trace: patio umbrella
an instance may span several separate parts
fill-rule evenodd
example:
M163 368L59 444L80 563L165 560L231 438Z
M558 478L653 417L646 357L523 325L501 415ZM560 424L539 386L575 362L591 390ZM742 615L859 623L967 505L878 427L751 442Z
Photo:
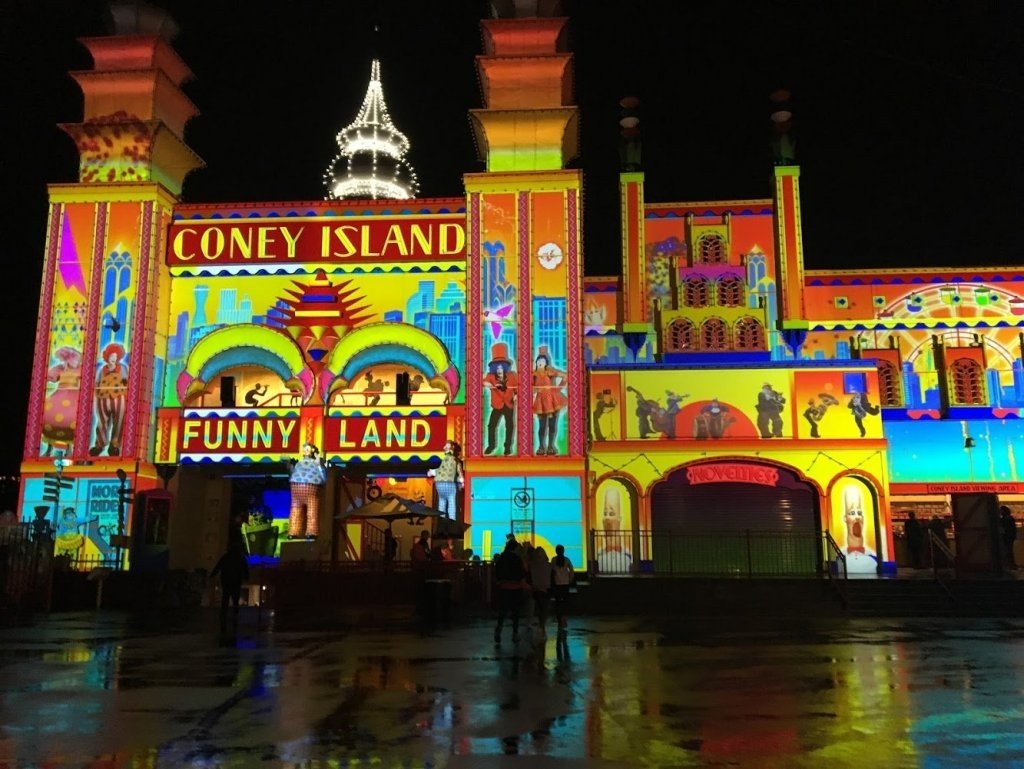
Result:
M438 510L424 503L392 494L385 494L377 499L347 512L340 516L344 521L361 520L375 520L389 523L398 520L406 520L416 525L423 525L432 520L435 536L446 537L461 537L470 525L447 518Z

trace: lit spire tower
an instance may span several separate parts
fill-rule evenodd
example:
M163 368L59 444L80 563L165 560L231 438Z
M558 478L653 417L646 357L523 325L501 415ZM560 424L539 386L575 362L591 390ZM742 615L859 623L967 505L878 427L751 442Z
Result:
M372 63L369 86L360 110L354 122L339 132L336 138L340 151L327 170L325 177L328 199L370 198L375 199L406 199L415 197L419 189L415 173L405 157L410 145L408 138L394 126L385 103L380 77L380 62L375 58Z

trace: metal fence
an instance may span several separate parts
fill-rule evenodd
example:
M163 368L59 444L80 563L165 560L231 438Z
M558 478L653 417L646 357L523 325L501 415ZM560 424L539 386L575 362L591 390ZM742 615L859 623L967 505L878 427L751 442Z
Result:
M52 541L47 535L34 538L35 530L28 522L12 525L0 526L0 615L13 616L22 611L29 611L48 608L52 562Z
M827 534L751 530L735 531L707 531L696 533L645 530L608 532L592 530L590 534L591 570L595 575L656 574L751 577L758 576L784 576L833 575L841 568L830 551Z

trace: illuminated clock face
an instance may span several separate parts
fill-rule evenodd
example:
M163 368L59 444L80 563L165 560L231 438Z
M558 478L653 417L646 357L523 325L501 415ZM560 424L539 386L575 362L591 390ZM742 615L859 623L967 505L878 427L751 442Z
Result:
M556 243L548 242L538 248L537 255L539 264L545 269L552 270L558 267L563 258L563 253L560 247Z

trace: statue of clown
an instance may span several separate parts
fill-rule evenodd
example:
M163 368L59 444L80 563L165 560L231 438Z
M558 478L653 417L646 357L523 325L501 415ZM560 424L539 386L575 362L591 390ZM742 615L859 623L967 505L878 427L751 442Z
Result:
M456 518L456 497L458 488L464 484L464 477L461 463L458 457L458 446L454 441L448 440L444 446L444 456L439 467L428 471L428 477L434 478L438 497L438 509L444 516L452 519Z
M320 491L327 479L326 467L315 446L307 442L302 445L302 458L294 461L290 476L291 502L289 520L289 538L315 538L318 534Z

